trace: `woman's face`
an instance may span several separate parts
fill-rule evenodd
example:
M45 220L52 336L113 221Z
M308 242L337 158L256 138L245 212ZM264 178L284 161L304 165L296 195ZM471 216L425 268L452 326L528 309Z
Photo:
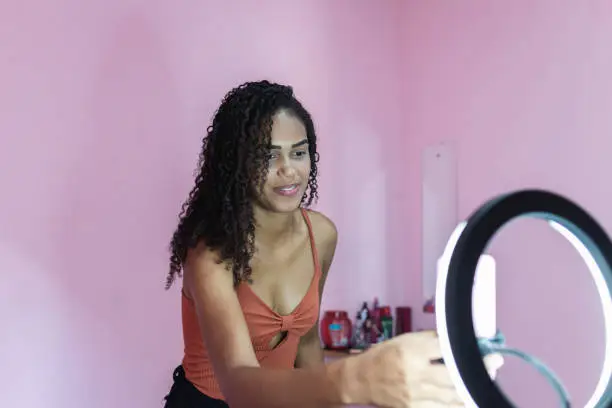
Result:
M274 116L271 134L271 147L266 179L263 189L258 198L259 204L268 210L279 212L287 212L294 211L299 205L307 187L311 167L308 140L306 130L302 122L296 117L287 111L281 110Z

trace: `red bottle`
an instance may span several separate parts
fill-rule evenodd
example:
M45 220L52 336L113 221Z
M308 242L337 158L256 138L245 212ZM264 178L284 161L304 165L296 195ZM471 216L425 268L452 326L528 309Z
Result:
M396 307L396 317L395 334L398 335L412 331L412 318L411 307Z
M325 348L332 350L344 350L349 349L351 345L352 323L346 311L326 311L320 323L320 328L321 338Z

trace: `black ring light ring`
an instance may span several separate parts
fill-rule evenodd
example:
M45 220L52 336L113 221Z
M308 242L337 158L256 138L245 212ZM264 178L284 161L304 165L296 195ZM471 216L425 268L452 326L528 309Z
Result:
M523 216L538 218L556 222L571 231L590 251L603 274L612 297L612 242L600 225L584 210L569 200L553 193L539 190L526 190L503 195L488 201L470 216L457 242L451 257L446 284L445 308L448 337L455 362L462 380L477 406L481 408L510 408L514 406L490 377L483 362L482 356L473 327L472 304L472 290L478 261L493 236L512 219ZM607 389L597 407L610 407L611 386L609 383Z

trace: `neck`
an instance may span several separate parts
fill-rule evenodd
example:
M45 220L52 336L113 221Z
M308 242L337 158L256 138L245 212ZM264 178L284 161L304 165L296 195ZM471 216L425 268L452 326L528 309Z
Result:
M287 213L279 213L270 211L254 205L255 229L255 239L258 244L268 246L275 246L280 243L285 242L288 235L294 232L297 226L296 217L294 211Z

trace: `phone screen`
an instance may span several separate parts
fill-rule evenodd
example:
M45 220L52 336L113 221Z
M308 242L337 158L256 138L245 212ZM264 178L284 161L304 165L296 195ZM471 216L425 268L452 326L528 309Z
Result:
M497 331L496 308L496 265L495 260L491 255L483 254L480 258L477 266L472 295L472 310L474 330L477 338L490 338L494 337Z

